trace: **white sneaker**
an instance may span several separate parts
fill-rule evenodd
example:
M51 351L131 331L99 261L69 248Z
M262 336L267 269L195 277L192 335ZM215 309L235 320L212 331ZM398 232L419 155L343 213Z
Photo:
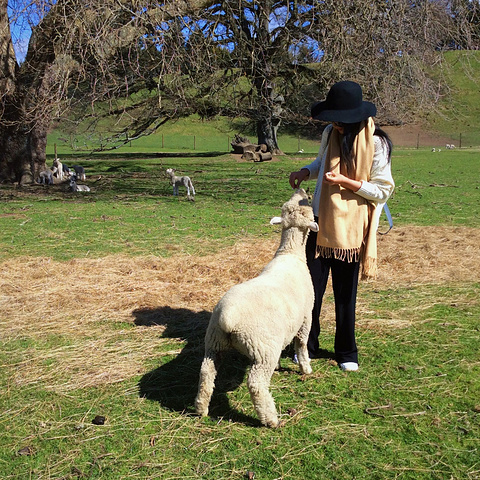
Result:
M358 369L359 368L357 363L353 362L346 362L344 363L340 363L339 365L342 371L357 371Z

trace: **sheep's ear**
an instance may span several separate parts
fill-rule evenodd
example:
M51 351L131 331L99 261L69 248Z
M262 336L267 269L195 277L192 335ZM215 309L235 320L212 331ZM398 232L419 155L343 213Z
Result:
M319 231L319 227L317 223L315 222L311 222L309 226L310 230L314 232L318 232Z
M270 220L270 224L273 225L277 225L282 223L282 218L280 217L274 217Z

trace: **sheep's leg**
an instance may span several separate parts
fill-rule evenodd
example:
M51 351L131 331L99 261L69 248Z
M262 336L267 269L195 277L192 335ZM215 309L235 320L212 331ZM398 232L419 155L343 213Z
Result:
M184 181L183 182L185 187L186 187L187 191L187 195L190 199L190 191L192 186L191 182L189 178L185 177Z
M310 360L308 352L307 345L309 334L311 326L311 317L309 316L304 323L298 332L294 340L294 347L302 373L307 374L312 374L312 369L310 365Z
M300 337L295 337L294 344L295 353L297 354L298 362L300 366L302 373L307 374L312 374L312 369L310 364L310 360L308 352L307 345L306 341L299 338Z
M217 356L216 352L210 351L205 353L200 372L199 386L197 396L195 400L195 407L197 414L204 416L208 415L209 404L213 393L216 375L217 375L217 368L216 364Z
M274 401L269 389L270 381L276 365L276 358L268 364L262 364L254 363L251 368L247 382L248 387L252 401L260 421L265 425L269 427L277 427L279 422Z

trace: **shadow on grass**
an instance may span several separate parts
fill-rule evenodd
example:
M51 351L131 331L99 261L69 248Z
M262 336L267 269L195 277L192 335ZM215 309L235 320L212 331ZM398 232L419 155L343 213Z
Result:
M216 157L224 155L233 154L233 151L228 152L224 151L207 151L163 152L136 152L132 153L126 152L116 153L106 150L90 150L81 152L65 153L61 154L62 158L70 160L76 160L80 157L82 162L86 162L98 160L133 160L149 158L205 158ZM47 154L48 159L55 158L55 154Z
M199 374L204 352L204 339L211 313L206 311L196 312L186 309L174 309L168 306L154 309L138 309L133 312L135 318L134 323L139 326L151 326L160 325L165 327L162 337L180 339L186 342L185 346L177 356L144 375L139 382L139 396L158 402L166 409L183 413L194 413L194 402L197 392ZM211 417L221 417L228 420L259 426L260 422L256 419L232 409L229 403L227 392L237 389L244 381L249 362L247 358L235 352L224 353L217 376L215 390L211 400L209 413Z

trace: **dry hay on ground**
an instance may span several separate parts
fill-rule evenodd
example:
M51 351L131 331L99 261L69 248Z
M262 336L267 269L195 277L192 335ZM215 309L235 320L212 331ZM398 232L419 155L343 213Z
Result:
M88 386L116 382L144 372L145 360L178 352L182 345L172 339L188 340L203 333L212 308L229 287L256 275L272 257L279 241L258 239L203 257L184 256L171 258L110 256L98 259L81 258L62 263L48 258L17 258L0 263L0 335L3 341L25 338L32 339L32 346L11 352L13 381L23 385L40 382L57 391L67 391ZM381 289L405 287L422 284L474 282L480 280L480 229L457 227L396 227L387 235L379 238L379 278L373 283ZM182 328L169 330L168 320L174 316ZM64 339L52 343L58 346L49 348L48 343L52 337ZM331 306L326 305L325 313L331 315Z
M400 286L417 284L471 282L480 280L480 229L461 227L429 227L410 226L393 229L388 235L379 236L378 248L379 262L379 274L378 281L387 286L391 285Z

